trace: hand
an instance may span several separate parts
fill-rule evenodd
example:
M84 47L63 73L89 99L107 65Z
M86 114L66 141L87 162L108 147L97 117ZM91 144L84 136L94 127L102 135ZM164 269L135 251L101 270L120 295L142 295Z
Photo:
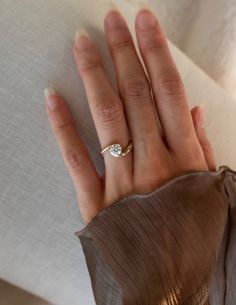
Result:
M138 12L135 22L136 33L138 44L147 72L147 76L136 52L132 38L125 21L121 14L115 10L110 11L105 17L104 26L109 49L115 66L119 95L112 87L104 69L101 56L95 44L84 31L77 35L73 49L74 57L85 87L90 109L102 148L112 143L121 143L122 147L126 147L131 138L133 142L133 149L126 156L114 158L107 150L104 154L105 174L100 178L95 168L85 145L81 140L75 126L73 118L67 103L59 95L52 91L46 91L47 113L66 165L74 185L82 217L87 225L103 208L109 206L116 201L129 195L149 193L168 180L174 177L188 172L199 171L215 170L216 168L212 149L204 129L199 120L200 107L194 107L190 112L183 84L172 57L160 25L152 12L148 9L143 9Z

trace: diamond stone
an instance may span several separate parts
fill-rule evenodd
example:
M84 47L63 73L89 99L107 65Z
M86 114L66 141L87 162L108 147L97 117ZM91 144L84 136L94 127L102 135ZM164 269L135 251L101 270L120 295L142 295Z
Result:
M121 145L117 144L114 144L110 146L109 150L111 154L115 157L119 157L122 152L122 148Z

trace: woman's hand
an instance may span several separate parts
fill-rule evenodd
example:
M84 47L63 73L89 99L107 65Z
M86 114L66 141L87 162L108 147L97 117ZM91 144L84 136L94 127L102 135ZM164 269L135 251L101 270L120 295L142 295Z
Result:
M113 143L119 143L126 148L130 138L133 142L133 150L123 157L114 158L107 150L104 154L105 172L103 176L99 177L85 145L81 140L75 126L68 104L58 95L54 91L46 90L47 111L50 122L75 188L81 213L85 223L89 223L102 209L122 198L135 193L149 193L168 180L174 177L188 172L214 170L216 169L213 152L202 125L202 114L198 106L190 111L181 78L168 48L167 42L156 18L150 10L142 8L136 16L135 25L138 44L148 75L145 74L143 67L136 52L132 38L125 21L119 12L115 10L110 11L106 16L104 21L105 33L116 71L119 96L112 87L103 66L102 59L96 46L83 30L76 38L73 51L78 69L84 83L91 112L102 148Z

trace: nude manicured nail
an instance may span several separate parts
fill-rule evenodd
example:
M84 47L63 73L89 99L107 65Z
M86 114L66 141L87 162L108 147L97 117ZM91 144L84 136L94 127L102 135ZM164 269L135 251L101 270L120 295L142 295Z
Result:
M88 32L83 28L80 28L76 30L74 38L74 43L75 41L76 46L79 50L83 50L90 46L91 46L91 38Z
M83 28L80 28L76 30L74 39L76 43L80 38L80 37L84 37L82 36L89 38L90 38L90 36L87 31Z
M151 29L155 27L157 23L157 20L155 14L149 9L140 11L137 17L137 23L138 27L142 30L147 30Z
M45 96L46 100L50 95L56 94L56 91L52 88L45 88L44 91Z
M55 95L56 93L56 91L52 88L45 88L44 91L45 96L46 100L47 107L51 110L54 110L58 108L58 100L54 98L52 100L51 95Z
M123 17L120 13L121 12L116 11L112 11L106 18L105 21L106 27L112 30L113 29L117 29L125 27L125 21Z

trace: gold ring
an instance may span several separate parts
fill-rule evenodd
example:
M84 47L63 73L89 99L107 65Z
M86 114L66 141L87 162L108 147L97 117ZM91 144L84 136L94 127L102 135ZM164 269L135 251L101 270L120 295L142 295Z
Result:
M118 143L108 145L108 146L102 149L101 154L102 155L105 151L109 150L110 154L114 157L121 157L126 155L127 154L132 150L133 146L132 141L130 141L127 147L123 150L121 144L116 144Z

